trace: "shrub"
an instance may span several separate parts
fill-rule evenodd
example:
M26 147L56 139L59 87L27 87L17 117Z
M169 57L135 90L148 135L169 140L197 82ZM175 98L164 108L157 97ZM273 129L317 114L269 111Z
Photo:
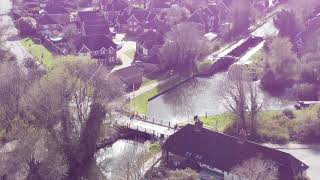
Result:
M263 142L269 142L283 144L288 143L290 139L290 137L288 129L284 127L280 127L276 122L274 126L266 127L258 129L257 134L259 140Z
M311 100L309 101L315 100L313 101L317 100L317 89L315 85L307 83L302 83L304 84L296 85L293 87L295 95L295 96L301 100Z
M320 135L320 119L319 119L315 118L317 119L312 119L303 123L302 123L300 127L297 135L299 135L301 141L310 142L314 142L319 141Z
M289 109L285 109L284 111L283 109L283 113L287 118L291 119L294 119L295 117L293 111Z
M284 77L276 77L274 73L271 70L267 70L263 75L261 79L261 87L268 92L273 95L281 95L285 90L287 88L291 87L293 83L293 80L287 79Z

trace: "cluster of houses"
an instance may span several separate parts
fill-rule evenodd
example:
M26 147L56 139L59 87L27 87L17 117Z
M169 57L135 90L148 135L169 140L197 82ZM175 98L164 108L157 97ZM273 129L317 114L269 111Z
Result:
M55 0L24 0L23 7L24 11L23 16L31 16L37 21L37 35L41 41L48 49L64 55L73 54L71 55L87 56L97 60L101 63L107 65L115 65L121 63L117 56L117 52L122 46L113 42L113 37L118 33L124 33L136 40L136 49L135 60L154 65L159 63L159 49L164 44L165 34L170 30L172 25L166 21L167 10L171 8L183 8L190 13L180 21L199 23L203 28L206 33L217 34L219 31L230 30L231 25L228 21L228 17L232 0L203 0L203 5L193 9L187 8L182 0L141 1L125 0L102 0L95 4L83 3L84 7L79 6L79 1ZM260 0L255 2L255 6L260 7L262 11L267 9L269 5L269 0ZM128 71L136 72L136 67L127 67ZM139 73L138 79L142 78Z
M61 51L66 54L72 53L80 55L89 55L100 58L102 63L114 63L116 58L112 52L116 50L115 44L111 43L112 38L117 32L123 32L138 37L137 49L139 48L138 54L149 57L141 57L149 60L152 57L156 50L163 42L164 34L170 30L170 26L166 23L164 18L166 9L172 8L174 6L183 6L182 1L176 0L166 0L160 1L151 5L151 1L147 3L149 7L144 4L139 7L132 5L132 1L124 0L119 0L107 1L101 0L100 3L86 7L80 7L75 1L57 0L53 1L47 0L24 0L24 7L26 14L35 18L37 22L38 33L47 38L55 44L59 44L68 41L64 36L64 29L73 24L78 30L79 41L83 46L77 46L74 53L71 48L62 48ZM201 24L206 32L218 32L220 26L229 26L225 28L230 28L230 24L225 21L229 11L232 0L221 0L211 1L207 0L205 6L202 6L192 12L184 20ZM99 46L91 46L91 38L96 40L109 37L110 40L102 40L97 43L101 45L104 44L103 47ZM263 7L267 5L266 0L260 0L258 4L263 4ZM153 32L154 36L149 32Z

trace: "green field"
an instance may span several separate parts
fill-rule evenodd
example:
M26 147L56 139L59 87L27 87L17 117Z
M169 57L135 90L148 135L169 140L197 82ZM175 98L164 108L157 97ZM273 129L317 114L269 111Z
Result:
M20 41L23 46L28 50L33 57L47 68L48 68L52 67L52 63L53 57L52 53L50 51L40 44L33 43L35 42L29 38L25 38Z

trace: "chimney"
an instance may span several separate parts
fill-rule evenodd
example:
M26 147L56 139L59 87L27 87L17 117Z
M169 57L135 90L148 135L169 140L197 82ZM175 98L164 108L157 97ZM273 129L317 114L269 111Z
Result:
M194 115L194 119L195 123L194 121L195 131L197 132L201 131L201 129L203 126L203 122L201 122L200 118L196 115L195 117Z
M244 144L248 139L247 138L249 134L247 133L245 129L241 129L239 133L238 144Z

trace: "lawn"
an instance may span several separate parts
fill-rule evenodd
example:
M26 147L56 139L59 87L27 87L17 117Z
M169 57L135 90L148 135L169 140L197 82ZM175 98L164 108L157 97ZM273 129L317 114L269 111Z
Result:
M204 127L208 128L209 129L216 130L220 132L223 132L228 125L232 122L232 115L228 113L223 113L225 114L213 115L205 117L200 117L200 120L204 123Z
M263 51L262 49L258 51L255 54L250 57L249 61L253 62L252 63L248 65L248 69L250 73L251 72L257 75L257 77L261 77L263 72Z
M42 64L44 64L44 66L48 68L52 67L52 62L53 56L51 52L43 46L39 44L34 43L34 41L29 38L25 38L20 41L23 46L27 49L34 58Z
M132 100L130 102L130 108L131 108L135 111L142 114L147 114L147 109L148 99L158 94L160 91L158 87L157 87L153 89L149 91L148 91L141 95L136 97Z

